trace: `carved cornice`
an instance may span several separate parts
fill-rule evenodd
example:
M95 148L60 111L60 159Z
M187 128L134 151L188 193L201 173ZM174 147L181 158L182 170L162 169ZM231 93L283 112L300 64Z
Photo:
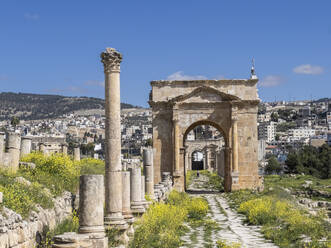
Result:
M188 85L192 86L207 85L209 86L223 84L243 85L247 84L248 85L253 85L257 84L258 80L259 79L223 79L221 80L183 80L185 81L176 80L172 81L162 80L151 81L150 84L153 86L161 86L159 87L166 86L170 86L175 84L178 85Z
M106 73L115 72L119 72L120 70L120 64L122 61L122 54L117 51L116 49L112 48L106 48L106 50L105 51L101 53L100 58L101 56L101 61L104 65L104 72Z
M222 92L214 88L207 86L200 86L189 93L175 97L169 100L170 101L175 103L176 102L181 102L194 96L200 93L201 92L206 92L214 94L218 96L222 99L222 101L239 101L241 100L239 97Z

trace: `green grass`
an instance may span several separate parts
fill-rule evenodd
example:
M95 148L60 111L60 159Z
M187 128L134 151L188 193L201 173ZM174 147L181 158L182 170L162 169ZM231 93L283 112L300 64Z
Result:
M184 233L188 231L183 222L195 223L199 223L203 221L208 211L208 204L204 198L192 198L183 192L172 191L169 195L168 199L166 203L154 203L141 218L135 223L136 227L134 237L130 244L131 248L141 247L152 248L171 248L180 247L183 243L180 238Z
M206 176L209 179L199 188L203 188L214 189L212 190L223 192L224 190L223 182L223 178L217 175L217 173L214 173L207 170L201 170L198 172L202 175ZM192 181L197 179L197 171L195 170L188 170L186 174L186 188L188 188L192 183Z
M308 175L295 175L295 177L292 177L288 175L281 176L275 175L271 175L269 176L265 176L264 183L265 183L265 187L271 187L278 188L280 187L287 188L294 192L295 191L305 191L308 189L303 186L305 183L305 181L311 181L312 183L309 188L308 190L312 190L323 191L329 193L331 193L331 179L322 179L318 178ZM330 201L331 199L327 198L320 198L318 199L323 200Z
M54 204L50 195L44 190L42 185L36 182L34 182L30 185L23 184L15 181L16 174L10 173L6 171L0 171L0 192L3 192L3 203L0 204L0 209L4 206L16 212L21 215L24 219L27 218L32 210L36 210L35 205L38 204L45 209L52 208Z
M237 209L241 213L246 215L248 223L262 226L262 231L265 237L271 240L280 247L318 247L322 248L331 247L324 242L320 242L321 239L331 240L331 225L324 220L325 216L321 215L313 216L297 205L294 197L283 188L296 189L302 189L302 185L305 180L310 180L317 184L321 179L312 178L308 176L300 176L297 178L288 178L290 177L281 178L278 176L265 176L265 190L261 193L254 192L247 190L238 191L228 194L230 201L230 206ZM309 237L312 241L308 243L303 242L302 237Z
M0 210L4 206L22 215L23 218L27 218L32 210L35 210L35 205L38 204L45 209L52 208L54 205L52 199L53 198L60 195L66 190L76 194L79 184L79 177L81 173L88 174L100 174L104 173L104 162L96 159L83 159L79 162L74 161L68 156L61 154L56 154L49 156L45 156L37 151L26 156L21 160L27 162L32 162L36 164L36 168L20 168L17 172L13 172L2 170L0 172L0 191L3 192L3 202L0 206ZM23 177L32 183L29 186L15 181L15 177Z
M42 235L42 239L41 243L36 247L38 248L51 248L54 242L52 240L54 236L65 233L66 232L78 232L79 222L78 216L75 212L74 214L57 225L53 230L48 230L50 229L46 226L45 226L41 235Z

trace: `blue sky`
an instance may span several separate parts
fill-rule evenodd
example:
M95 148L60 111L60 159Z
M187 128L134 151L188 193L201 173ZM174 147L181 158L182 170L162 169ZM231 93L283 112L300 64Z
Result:
M251 58L255 57L257 74L260 79L259 88L260 98L265 101L282 100L314 99L331 96L331 0L308 1L302 0L253 1L191 0L110 1L64 0L0 0L0 91L58 94L72 96L85 96L104 97L103 69L99 56L105 47L114 47L124 54L121 66L121 101L137 105L147 106L151 80L167 79L224 78L249 78Z

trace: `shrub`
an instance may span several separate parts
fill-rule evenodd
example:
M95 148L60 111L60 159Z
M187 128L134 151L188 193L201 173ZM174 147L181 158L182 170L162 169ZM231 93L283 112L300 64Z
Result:
M80 161L80 173L81 175L88 174L99 174L104 175L105 173L105 162L101 160L92 158L85 158Z
M217 244L217 248L240 248L241 246L241 244L239 243L234 243L236 242L229 243L223 240L218 240L216 244Z
M137 227L132 241L130 247L137 247L156 248L160 247L165 248L170 247L172 248L181 246L181 241L180 236L185 229L183 225L184 221L194 221L199 222L207 215L208 209L208 204L206 200L202 198L190 198L187 193L182 192L172 191L169 195L166 204L162 203L156 203L150 207L140 220L136 223Z
M202 198L192 198L187 205L188 217L189 218L197 220L201 220L202 219L207 215L208 211L208 204L206 200Z
M31 181L35 181L46 186L54 195L58 196L65 190L75 193L77 189L78 185L78 177L80 173L80 163L72 161L69 156L57 153L50 156L45 156L39 152L34 152L22 158L22 161L27 162L31 162L36 164L36 169L22 168L19 170L19 174Z
M288 247L294 244L298 247L302 247L303 243L301 239L302 236L309 237L314 243L322 238L327 238L330 234L330 226L327 227L323 226L324 221L319 217L310 216L302 210L297 209L291 204L285 201L281 201L268 196L263 196L263 197L250 200L242 203L238 209L238 211L246 215L249 223L257 225L264 225L263 232L266 237L272 240L281 247Z
M167 204L158 203L151 206L148 210L137 223L138 226L135 231L134 238L130 246L131 247L139 247L154 248L161 247L168 248L179 247L181 244L180 235L180 230L185 219L187 215L186 209L178 206Z

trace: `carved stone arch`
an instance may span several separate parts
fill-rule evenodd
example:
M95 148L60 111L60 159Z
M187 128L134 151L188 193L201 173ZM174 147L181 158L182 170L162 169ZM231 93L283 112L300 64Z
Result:
M221 132L224 138L225 145L224 149L226 180L228 184L224 186L228 191L240 189L258 187L260 183L258 174L257 149L257 111L259 100L256 86L258 79L251 79L247 80L207 80L185 81L151 81L152 88L149 101L153 114L153 147L155 151L154 156L154 179L157 184L161 179L161 172L170 171L174 179L174 185L177 190L184 190L185 180L185 148L184 140L190 130L199 125L211 125Z

